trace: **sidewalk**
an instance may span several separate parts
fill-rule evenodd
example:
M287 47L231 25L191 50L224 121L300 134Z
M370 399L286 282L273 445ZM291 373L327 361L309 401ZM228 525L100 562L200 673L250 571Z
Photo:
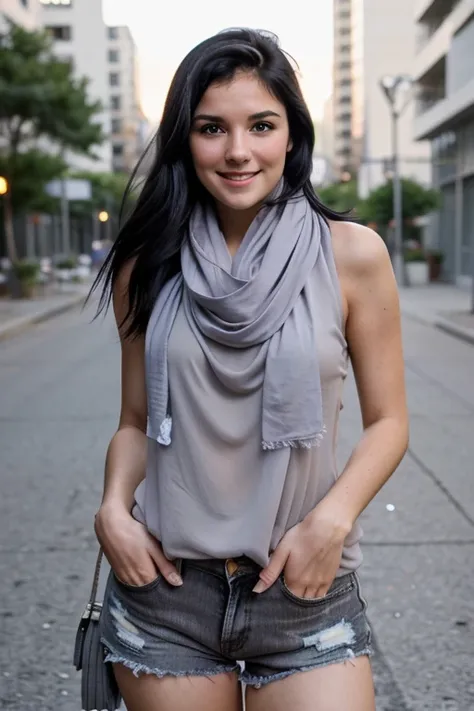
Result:
M422 287L409 287L400 289L400 301L402 314L425 324L434 326L468 342L474 344L474 314L470 314L471 304L471 290L445 284L432 284Z
M58 315L83 303L91 287L92 279L82 283L59 284L50 286L44 294L32 299L11 299L7 297L0 298L0 340L11 336L27 327Z
M425 287L400 288L400 302L403 315L426 324L435 326L474 345L474 314L470 314L471 298L470 289L462 289L453 285L431 284ZM51 288L47 294L30 300L12 300L6 297L0 299L0 340L14 334L31 325L46 320L83 303L92 283L92 279L86 283L57 285Z

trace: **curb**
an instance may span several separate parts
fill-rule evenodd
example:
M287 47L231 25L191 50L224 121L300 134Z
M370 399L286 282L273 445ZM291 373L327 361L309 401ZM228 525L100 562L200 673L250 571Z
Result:
M402 308L401 312L403 316L421 324L434 327L456 338L472 345L474 345L474 330L463 327L449 321L448 319L441 317L430 318L424 317L408 309L406 310Z
M7 339L12 336L17 334L31 326L48 320L65 312L84 302L86 298L86 294L78 294L68 300L54 306L46 307L40 310L35 313L20 317L9 321L5 324L0 326L0 341Z
M442 318L438 318L435 322L435 326L439 329L451 335L472 345L474 345L474 330L463 327L452 323L446 319Z

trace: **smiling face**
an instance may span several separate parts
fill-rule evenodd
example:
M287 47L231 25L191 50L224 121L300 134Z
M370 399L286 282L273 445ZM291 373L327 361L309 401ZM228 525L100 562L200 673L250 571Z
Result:
M204 94L195 112L190 138L190 148L196 173L201 183L216 200L219 212L256 210L278 183L283 173L287 153L291 146L286 109L252 73L238 73L230 82L211 85Z

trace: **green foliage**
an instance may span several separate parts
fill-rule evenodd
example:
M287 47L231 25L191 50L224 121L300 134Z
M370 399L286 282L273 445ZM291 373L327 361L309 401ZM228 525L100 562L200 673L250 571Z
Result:
M358 203L357 183L354 179L350 181L338 183L317 189L317 194L324 204L334 210L340 212L348 212L355 209Z
M405 262L426 262L426 255L424 251L420 248L414 249L409 249L405 251L404 258Z
M7 33L0 40L0 126L6 142L1 149L1 172L8 178L12 191L12 201L16 209L45 209L50 199L44 196L44 184L50 180L61 176L66 168L60 156L66 149L93 157L93 148L104 141L101 126L93 121L101 109L100 102L90 101L87 96L87 79L75 78L70 63L61 61L53 55L49 36L44 32L29 32L22 28L11 24ZM52 148L49 155L38 148L38 141L45 138L51 142Z
M437 191L425 188L415 181L408 179L402 179L403 220L407 221L425 215L439 207L440 197ZM389 181L372 192L367 199L361 202L358 207L358 215L364 222L374 222L380 225L388 225L393 218L393 181Z
M13 157L0 154L0 175L8 175L11 188L11 197L13 209L18 211L26 207L35 211L52 211L56 209L57 203L56 199L49 197L44 191L45 186L49 181L54 179L65 170L66 165L62 158L49 154L37 149L33 149L26 152L17 154Z
M55 266L57 269L64 270L72 270L76 268L77 266L77 258L73 257L69 257L61 260L57 262Z
M90 214L92 210L106 210L111 213L118 215L124 193L128 180L126 175L119 173L94 173L83 171L74 173L69 177L88 180L91 184L92 197L90 201L75 201L70 203L71 210L71 214L77 217Z
M27 285L33 285L37 283L40 271L40 265L36 262L25 260L18 260L13 267L14 271L19 281Z

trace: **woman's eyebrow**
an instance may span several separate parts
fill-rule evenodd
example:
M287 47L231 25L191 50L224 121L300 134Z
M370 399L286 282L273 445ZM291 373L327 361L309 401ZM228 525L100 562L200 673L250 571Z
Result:
M249 120L260 120L271 116L276 117L281 117L276 111L266 110L267 111L258 112L253 114L249 116ZM224 120L221 116L206 114L197 114L192 121L205 120L218 123L219 122L224 122Z

